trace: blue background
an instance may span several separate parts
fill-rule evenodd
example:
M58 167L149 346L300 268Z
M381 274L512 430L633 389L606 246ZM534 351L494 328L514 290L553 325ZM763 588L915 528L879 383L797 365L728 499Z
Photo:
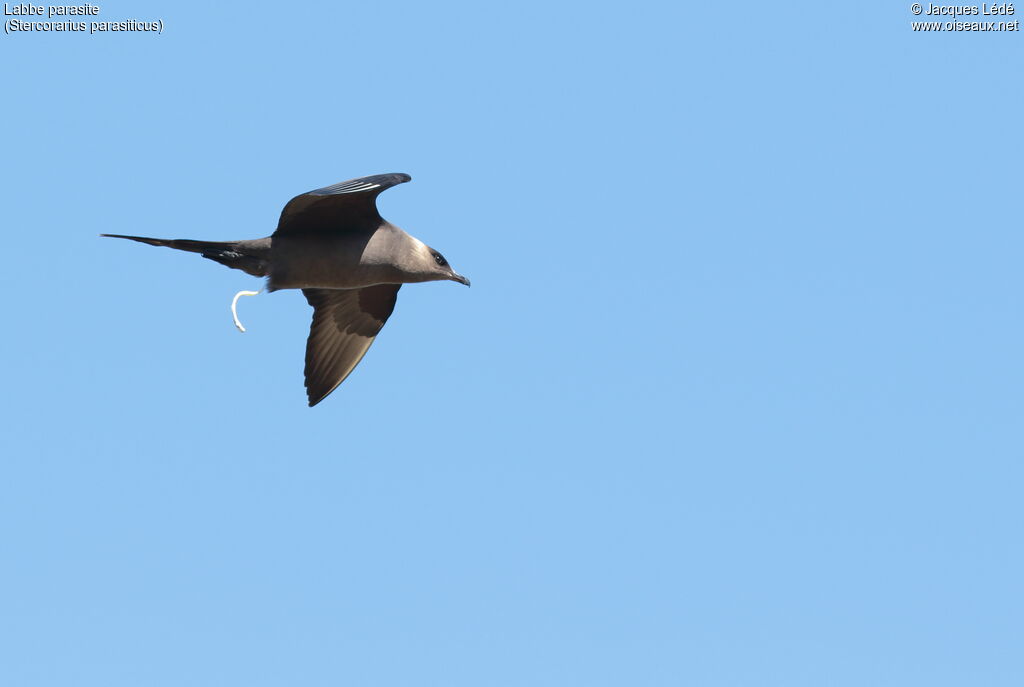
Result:
M1022 441L1021 34L913 33L909 3L653 3L100 3L102 19L164 19L164 34L3 35L4 379L0 472L0 683L7 685L468 685L1022 685ZM397 170L415 178L380 197L381 214L441 251L473 284L433 283L402 288L395 313L357 371L318 408L306 408L301 373L310 309L293 290L240 301L244 336L230 324L229 298L259 281L192 255L97 237L102 232L218 240L267 236L292 195L349 178Z

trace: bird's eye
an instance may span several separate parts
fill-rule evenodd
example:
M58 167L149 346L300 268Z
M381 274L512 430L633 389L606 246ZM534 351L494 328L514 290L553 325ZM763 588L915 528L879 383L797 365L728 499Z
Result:
M442 255L438 253L434 253L433 257L434 257L435 261L438 265L443 267L447 265L447 261L445 259Z

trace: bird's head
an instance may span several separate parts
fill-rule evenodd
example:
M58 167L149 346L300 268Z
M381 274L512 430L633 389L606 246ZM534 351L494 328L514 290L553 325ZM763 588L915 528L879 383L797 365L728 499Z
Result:
M430 254L430 258L433 262L432 272L437 275L436 279L443 280L451 280L469 286L471 284L469 279L455 272L441 253L431 248L427 247Z
M470 280L454 271L442 254L394 225L385 223L372 238L364 255L364 261L367 255L372 254L371 260L383 263L389 263L399 270L401 283L449 280L469 286Z

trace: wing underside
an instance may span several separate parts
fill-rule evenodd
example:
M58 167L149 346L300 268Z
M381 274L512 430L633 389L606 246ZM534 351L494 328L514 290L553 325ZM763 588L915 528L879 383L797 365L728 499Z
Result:
M352 371L361 360L394 309L400 284L383 284L357 289L334 290L330 289L303 289L303 293L314 310L310 333L307 343L305 367L305 383L310 407L314 406L333 391Z

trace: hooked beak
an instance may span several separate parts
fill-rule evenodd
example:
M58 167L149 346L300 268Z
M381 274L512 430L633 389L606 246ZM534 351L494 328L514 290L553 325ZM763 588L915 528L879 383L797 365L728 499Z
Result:
M463 276L456 273L452 272L451 280L458 282L467 286L468 287L472 285L469 279Z

